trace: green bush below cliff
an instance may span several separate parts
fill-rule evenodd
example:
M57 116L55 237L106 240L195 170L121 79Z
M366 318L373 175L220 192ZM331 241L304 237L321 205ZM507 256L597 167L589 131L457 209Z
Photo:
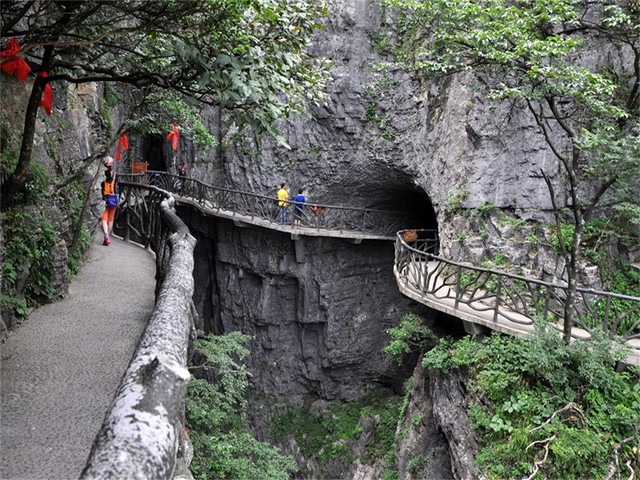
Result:
M469 423L480 437L481 450L476 458L478 468L490 479L540 478L576 479L605 477L608 471L617 467L624 478L640 469L640 460L638 451L640 422L640 387L637 366L621 373L615 370L615 363L626 355L610 341L601 338L566 346L556 332L539 327L530 341L495 334L482 340L469 337L456 341L443 340L424 356L423 365L430 369L465 369L471 379L469 387L481 400L468 406Z

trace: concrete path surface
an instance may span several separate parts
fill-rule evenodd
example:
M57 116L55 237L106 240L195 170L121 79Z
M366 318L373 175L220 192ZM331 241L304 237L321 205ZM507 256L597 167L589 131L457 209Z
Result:
M152 255L137 245L113 238L110 247L101 246L102 236L97 234L79 274L72 281L68 294L63 300L37 308L27 321L13 331L0 348L0 480L69 480L78 478L88 457L91 446L153 308L155 281L155 265Z

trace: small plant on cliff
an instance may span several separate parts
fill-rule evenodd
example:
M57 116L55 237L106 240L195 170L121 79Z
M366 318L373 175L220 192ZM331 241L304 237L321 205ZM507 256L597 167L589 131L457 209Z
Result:
M536 333L527 341L494 333L491 337L480 340L470 337L457 341L442 341L424 356L423 364L426 368L443 370L464 369L469 380L469 387L479 400L470 402L468 413L470 425L480 435L480 451L476 457L477 466L490 479L540 478L561 478L566 479L603 478L609 473L627 478L640 468L637 446L640 441L640 385L637 381L640 370L636 367L624 372L616 372L615 363L626 355L620 348L601 338L565 345L556 331L547 329L542 324L537 326Z
M249 480L262 478L286 480L297 468L292 458L283 456L277 448L266 443L258 441L249 430L246 412L245 396L248 385L247 372L242 360L250 353L245 346L250 337L239 332L234 332L226 335L201 337L196 342L197 357L204 357L204 363L192 368L199 372L206 371L211 381L195 378L190 381L187 391L186 406L187 425L194 448L194 455L191 465L191 471L196 479L229 478Z
M424 319L418 315L410 312L403 317L399 326L391 328L385 331L392 337L391 343L384 348L384 352L393 355L399 363L403 362L407 354L418 352L434 345L436 341L436 337L433 332L426 324Z
M447 196L447 199L444 207L444 211L449 214L453 214L459 212L462 208L464 199L466 198L469 192L466 188L459 188L450 191Z

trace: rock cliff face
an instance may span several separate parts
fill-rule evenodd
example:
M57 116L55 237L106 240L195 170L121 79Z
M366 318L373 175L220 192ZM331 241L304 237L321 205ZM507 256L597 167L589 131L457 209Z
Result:
M531 265L553 277L562 274L551 248L530 249L524 238L536 228L519 231L499 223L501 211L524 220L548 220L550 204L545 186L535 172L552 161L535 126L517 111L510 112L510 122L501 122L507 107L497 105L498 112L473 88L477 78L460 77L444 82L420 82L401 71L376 71L374 64L388 58L385 48L387 15L376 0L330 0L326 29L319 33L310 51L334 60L330 95L326 105L310 108L310 117L282 125L291 151L246 137L214 155L189 157L192 177L272 196L282 181L293 191L303 187L310 202L404 210L418 219L418 227L438 229L443 252L453 258L480 261L498 251L516 265ZM237 329L254 336L249 364L256 390L282 399L309 395L324 399L356 399L373 383L388 384L398 391L411 372L400 371L381 351L389 339L384 330L396 325L407 311L428 312L399 295L392 272L393 248L391 242L367 242L357 246L341 240L305 238L297 245L288 235L258 228L240 228L229 221L203 217L186 207L180 212L196 237L195 300L205 328L220 333ZM415 369L407 424L397 427L410 433L397 436L398 473L404 478L474 478L473 463L475 440L464 419L467 393L462 379L429 376L420 368ZM493 203L493 213L470 219L459 211ZM361 466L352 478L374 478L375 466ZM225 137L213 115L210 125L218 137ZM304 261L296 261L295 248L304 248ZM416 471L414 459L422 454L424 462ZM454 199L460 202L458 210L449 208ZM422 418L417 426L411 423L413 418Z
M474 468L474 456L477 451L477 441L468 424L466 409L472 395L467 391L465 379L456 374L444 375L439 372L428 372L419 363L414 370L410 385L411 389L404 422L398 425L396 436L396 454L398 470L398 478L410 479L415 478L460 479L475 479L479 478Z
M201 164L185 150L181 155L188 157L193 177L274 197L278 184L285 181L293 192L303 187L309 202L405 210L416 219L417 227L438 229L444 255L478 263L498 252L513 264L546 272L546 279L561 276L562 264L556 261L549 243L533 250L525 238L533 233L541 237L534 227L519 230L499 224L499 215L505 212L522 220L547 218L550 201L542 181L534 173L550 160L539 132L519 111L510 112L510 122L500 120L507 107L499 105L497 114L474 88L475 77L460 77L444 82L420 83L403 71L380 71L373 67L387 56L387 14L376 0L330 0L326 27L316 38L310 52L333 59L329 99L325 105L311 108L308 117L281 126L292 150L276 147L267 141L258 144L250 136L230 143L219 158L213 153ZM350 398L352 384L390 375L379 352L386 338L384 330L398 321L411 305L397 293L392 273L392 245L374 241L358 246L327 239L304 239L305 261L297 264L294 253L295 243L285 235L254 228L241 230L229 222L200 218L190 223L199 233L196 297L200 313L213 331L239 329L256 334L254 378L265 392L300 393L306 389L331 397ZM460 212L489 203L495 206L493 213L470 219ZM216 116L210 114L210 125L218 137L226 134L217 130ZM457 211L448 207L457 199L460 204Z
M248 362L255 388L263 393L280 397L315 395L321 398L348 400L357 398L374 383L384 383L400 392L405 375L382 350L390 340L385 330L395 325L406 312L420 309L398 292L392 271L393 243L386 241L366 241L358 245L339 239L304 237L295 241L287 234L254 227L239 228L231 221L202 216L188 207L183 207L178 211L197 240L194 277L196 286L195 301L202 322L199 328L219 333L239 330L254 337Z
M331 58L333 63L329 97L325 105L310 107L307 117L283 124L280 128L292 149L278 148L265 139L258 144L250 135L230 143L223 151L206 155L195 152L191 156L205 161L193 162L193 175L211 183L224 184L266 195L273 195L282 181L287 182L292 192L303 187L310 202L398 209L417 215L419 228L438 228L443 253L453 259L476 261L499 251L516 265L531 265L539 276L551 279L556 277L562 266L550 265L545 251L542 258L536 258L538 251L522 256L522 245L525 235L495 235L497 228L487 230L484 217L480 222L467 222L468 213L488 204L495 207L493 225L498 214L532 222L549 221L551 217L549 194L539 173L543 166L557 188L560 167L549 151L539 130L526 113L505 104L496 104L483 96L478 87L482 79L469 75L442 81L421 81L400 70L380 70L374 67L383 60L390 60L389 36L384 29L390 26L389 12L383 9L377 0L331 0L325 29L318 34L310 50L315 55ZM219 130L215 115L209 115L211 127L218 137L230 138L228 132ZM460 240L461 235L468 239L465 245Z

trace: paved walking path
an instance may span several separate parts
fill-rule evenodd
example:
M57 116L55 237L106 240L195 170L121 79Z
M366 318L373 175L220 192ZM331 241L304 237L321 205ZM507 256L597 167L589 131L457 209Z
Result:
M154 304L155 264L150 253L133 244L114 238L109 247L101 246L102 238L98 233L78 275L73 279L67 296L60 301L40 307L0 345L0 480L74 480L79 477L106 412L151 313Z

